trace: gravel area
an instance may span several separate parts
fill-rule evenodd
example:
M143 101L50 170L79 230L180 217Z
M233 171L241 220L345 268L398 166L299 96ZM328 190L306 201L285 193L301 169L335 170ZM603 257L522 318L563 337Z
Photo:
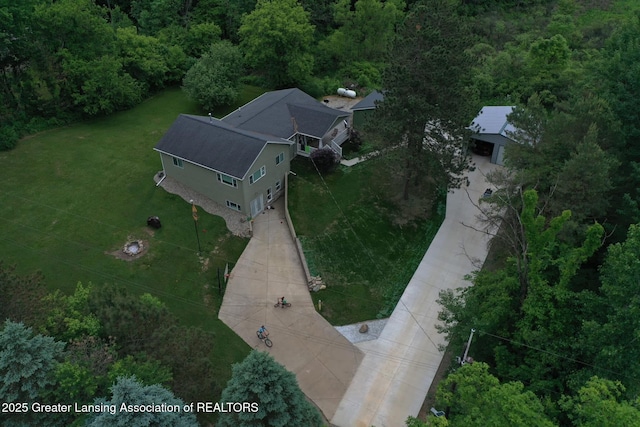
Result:
M186 187L167 176L159 185L167 192L178 195L188 203L193 200L196 206L201 208L210 214L220 216L225 220L227 227L234 235L242 237L251 237L250 225L243 213L236 212L219 204L200 194ZM154 180L156 184L161 180L160 171L155 175Z
M378 319L376 320L366 321L355 324L342 326L337 326L334 328L352 343L356 343L366 341L377 339L381 333L388 319ZM367 333L359 333L360 327L365 323L369 328Z
M340 110L344 110L350 112L352 107L354 106L363 99L362 97L352 98L345 97L336 95L329 95L323 97L324 104L331 108Z

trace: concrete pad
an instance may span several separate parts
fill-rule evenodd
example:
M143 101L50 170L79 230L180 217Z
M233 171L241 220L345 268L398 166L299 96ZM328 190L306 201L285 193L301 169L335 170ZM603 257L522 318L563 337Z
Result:
M255 349L269 352L275 359L296 375L300 388L320 409L327 419L331 419L364 356L361 350L352 344L328 323L315 309L307 287L306 280L295 246L284 219L284 205L281 198L274 205L275 209L266 211L255 218L252 238L231 273L219 313L219 318ZM268 348L256 337L256 330L264 324L269 331L274 347ZM288 308L273 307L277 299L283 296L293 305Z

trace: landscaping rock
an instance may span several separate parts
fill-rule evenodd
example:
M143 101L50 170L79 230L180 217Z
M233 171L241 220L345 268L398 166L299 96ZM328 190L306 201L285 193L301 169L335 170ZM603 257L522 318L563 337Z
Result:
M359 332L363 334L368 332L369 330L369 326L366 324L362 324L360 328L359 327Z

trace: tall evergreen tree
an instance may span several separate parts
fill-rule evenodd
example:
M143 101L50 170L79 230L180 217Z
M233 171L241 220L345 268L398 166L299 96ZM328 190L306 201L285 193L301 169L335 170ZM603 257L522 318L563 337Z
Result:
M111 389L112 398L106 401L101 399L96 400L96 404L115 405L115 412L106 411L99 413L87 422L87 427L120 427L143 426L172 427L194 427L199 426L194 413L184 413L184 401L175 397L172 392L158 385L145 386L138 382L135 377L120 377ZM131 411L120 411L121 404L132 405L158 405L162 404L179 407L179 411Z
M321 426L321 419L319 413L306 399L299 387L294 374L288 371L268 354L263 352L253 351L242 362L233 366L233 374L222 394L221 402L249 402L258 404L258 412L222 413L217 424L221 427L270 426L276 427L295 426Z
M464 18L457 14L452 2L445 0L428 0L412 9L399 30L391 51L383 78L384 100L377 110L376 131L382 135L388 145L394 146L395 163L400 165L400 170L395 172L402 177L403 198L407 200L413 188L419 188L426 182L430 182L442 190L457 187L464 181L463 173L469 166L469 160L466 154L466 129L475 108L473 94L468 91L471 74L472 60L465 50L471 46L470 32Z

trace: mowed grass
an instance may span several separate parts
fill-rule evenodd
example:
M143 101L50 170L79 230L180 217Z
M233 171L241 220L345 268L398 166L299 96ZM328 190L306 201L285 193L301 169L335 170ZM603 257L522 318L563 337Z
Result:
M7 264L16 264L20 273L43 272L48 289L72 292L77 282L92 283L96 286L106 283L122 284L136 294L148 292L160 298L185 324L200 327L215 334L216 345L212 353L218 384L223 387L231 376L230 364L243 360L250 348L216 317L222 297L218 293L217 270L235 263L249 240L229 234L222 219L200 210L198 227L203 253L199 258L191 206L179 197L167 193L153 182L153 175L162 168L159 156L152 148L180 113L205 114L188 101L178 88L162 92L132 110L44 132L22 140L12 152L0 152L0 259ZM135 260L123 261L113 255L130 239L141 239L148 245L147 253ZM159 216L163 228L154 231L145 225L149 215ZM258 89L249 88L237 105L243 104L254 97Z
M333 325L344 325L389 315L429 246L443 219L434 213L429 219L418 220L402 227L393 224L394 210L375 192L373 174L379 166L379 160L372 159L349 168L343 167L321 179L309 159L296 158L292 164L292 170L298 175L289 177L289 208L297 233L300 238L312 274L321 276L328 289L312 294L316 307L322 299L322 313Z

